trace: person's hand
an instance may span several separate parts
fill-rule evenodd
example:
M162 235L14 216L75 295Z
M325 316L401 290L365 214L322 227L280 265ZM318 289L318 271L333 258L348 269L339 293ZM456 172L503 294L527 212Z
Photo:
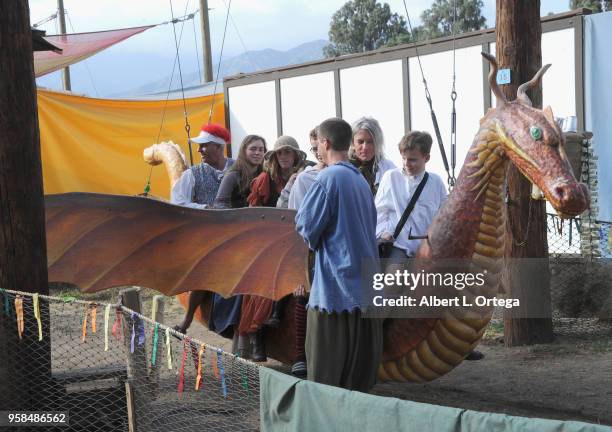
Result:
M393 237L392 234L388 233L384 233L381 237L382 240L387 241L393 241Z
M292 294L296 297L305 297L306 295L306 289L304 285L303 284L299 284L295 289Z

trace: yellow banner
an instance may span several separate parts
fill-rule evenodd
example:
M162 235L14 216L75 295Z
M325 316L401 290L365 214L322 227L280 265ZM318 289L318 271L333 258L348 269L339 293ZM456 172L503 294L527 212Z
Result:
M38 89L38 107L45 194L72 192L92 192L113 194L136 195L143 192L151 173L151 195L169 198L170 185L165 168L161 165L152 168L143 161L143 150L154 143L171 140L180 145L189 160L183 100L170 100L146 101L97 99ZM201 125L207 122L213 96L186 99L186 106L192 137L198 135ZM225 124L223 94L216 94L212 122ZM192 145L195 164L201 160L196 146Z

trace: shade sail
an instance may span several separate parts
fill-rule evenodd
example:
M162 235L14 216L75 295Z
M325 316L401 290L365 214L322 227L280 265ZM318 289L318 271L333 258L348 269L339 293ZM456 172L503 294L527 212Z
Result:
M119 42L153 27L156 25L106 31L47 36L43 38L48 42L61 49L61 53L50 51L35 52L34 56L35 76L38 77L61 69L85 59Z

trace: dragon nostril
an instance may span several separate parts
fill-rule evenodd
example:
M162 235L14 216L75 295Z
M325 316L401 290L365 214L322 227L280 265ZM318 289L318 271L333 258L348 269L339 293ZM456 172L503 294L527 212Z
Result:
M568 191L566 186L562 185L558 186L557 185L554 189L555 193L560 201L564 201L567 199L568 195Z

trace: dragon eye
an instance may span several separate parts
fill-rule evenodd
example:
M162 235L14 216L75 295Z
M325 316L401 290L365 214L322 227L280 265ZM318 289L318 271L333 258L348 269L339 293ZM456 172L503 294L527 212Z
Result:
M530 131L529 130L531 137L535 140L541 140L542 138L542 129L536 126L531 126Z

